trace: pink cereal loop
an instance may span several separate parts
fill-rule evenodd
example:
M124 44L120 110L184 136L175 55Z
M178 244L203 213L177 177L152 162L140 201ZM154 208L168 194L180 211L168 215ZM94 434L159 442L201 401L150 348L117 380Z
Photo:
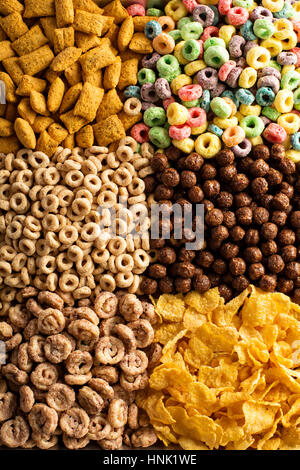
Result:
M167 109L170 104L175 102L175 99L172 95L170 98L163 100L163 106L166 111Z
M131 130L131 137L137 141L138 143L142 143L150 141L149 140L149 133L150 127L143 123L139 123L139 124L134 125Z
M188 11L189 12L191 13L198 4L196 0L182 0L183 5L185 6Z
M184 86L179 90L178 94L181 100L186 101L192 101L198 99L202 96L202 88L200 85L196 84L191 84L193 85L188 85Z
M229 61L224 63L219 70L218 75L219 79L222 81L226 81L227 78L229 74L236 66L236 62L232 60Z
M131 16L145 16L145 9L143 5L137 3L133 3L135 4L130 5L127 9L128 14Z
M193 107L188 110L189 116L188 120L185 122L191 127L200 127L205 123L207 119L205 110L199 107Z
M239 7L233 7L235 8L231 8L227 14L228 19L230 24L234 26L240 26L244 24L245 24L249 17L249 13L248 12L245 8Z
M221 15L227 15L231 7L232 3L232 1L230 0L219 0L219 2L218 9Z
M188 125L184 124L179 126L174 125L170 126L169 131L169 136L173 139L177 140L181 140L187 138L191 135L191 129Z
M204 42L208 39L212 37L218 37L219 35L219 28L218 28L215 26L209 26L205 28L201 37L201 40Z

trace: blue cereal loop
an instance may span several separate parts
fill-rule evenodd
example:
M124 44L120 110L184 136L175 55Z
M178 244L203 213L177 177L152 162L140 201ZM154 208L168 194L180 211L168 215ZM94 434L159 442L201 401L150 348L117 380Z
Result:
M256 39L256 36L253 31L253 23L249 20L245 21L247 22L240 28L241 37L242 35L246 40L251 41Z
M136 98L141 99L140 88L140 87L132 85L131 85L127 87L124 92L124 97L127 98L135 97Z
M210 131L219 137L221 137L223 133L223 130L221 128L214 124L209 124L208 129Z
M298 132L296 133L291 135L290 139L293 149L300 151L300 132Z
M236 91L235 96L241 104L250 105L254 102L255 98L253 94L248 90L243 88L241 88Z
M275 94L271 88L267 87L262 87L257 90L255 98L258 105L259 104L261 106L269 106L273 103L275 98Z
M209 111L210 107L210 94L209 90L204 90L203 93L201 100L200 107L206 111L207 112Z
M144 32L146 37L150 39L154 39L157 36L162 33L162 28L160 24L156 21L152 20L145 25Z

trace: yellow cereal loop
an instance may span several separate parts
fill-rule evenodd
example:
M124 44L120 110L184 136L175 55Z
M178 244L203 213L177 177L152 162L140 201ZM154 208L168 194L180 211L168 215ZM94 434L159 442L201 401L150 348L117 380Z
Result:
M229 127L233 127L238 125L238 120L236 116L234 116L234 117L226 119L224 119L216 117L213 119L213 123L222 129L226 129Z
M232 37L232 36L236 34L236 29L234 26L230 25L223 25L219 30L219 37L225 41L227 47L229 43Z
M288 72L290 71L294 71L295 69L295 65L285 65L282 67L281 74L282 76Z
M291 22L285 18L281 18L274 22L274 24L275 30L273 36L277 39L282 40L280 39L285 39L287 38L289 33L293 32L293 27Z
M297 15L294 15L298 17L300 12L300 5L299 1L297 1L292 5L294 10L295 10L296 14Z
M261 136L256 136L258 137L249 138L250 142L251 142L252 146L254 146L258 145L263 144L263 140Z
M206 131L208 126L208 122L206 121L202 126L196 127L191 128L191 135L198 135L202 134Z
M241 104L239 109L240 113L244 115L245 116L252 115L256 116L260 116L261 112L261 106L259 105L249 105Z
M299 163L300 161L300 151L291 149L286 151L286 157L290 158L290 159L296 163Z
M208 132L201 135L196 139L195 144L195 148L196 152L204 158L211 158L215 156L221 149L221 140L215 135L209 132Z
M181 0L171 0L165 7L165 11L166 15L171 17L174 21L178 21L180 19L188 15L188 12Z
M174 94L178 94L178 92L183 86L192 84L192 79L191 77L184 74L182 74L178 76L171 81L171 87L172 91Z
M282 43L280 40L272 38L270 38L261 42L261 47L263 47L267 50L268 50L272 58L276 56L282 51L283 47Z
M186 139L176 140L172 140L172 144L177 148L186 153L190 153L193 152L195 145L195 143L193 139L189 138L184 138Z
M293 134L299 131L300 125L300 118L297 114L291 113L286 113L288 114L283 114L278 118L277 123L283 127L286 130L287 134Z
M249 50L246 56L246 60L249 66L253 67L256 70L263 68L267 66L271 58L270 52L266 48L259 46L255 47L254 47Z
M297 36L295 32L291 32L288 38L281 40L283 50L289 50L297 46Z
M167 111L167 115L168 121L170 125L180 125L184 124L187 120L189 116L188 109L184 106L178 103L171 103L168 107Z
M279 90L279 91L276 96L273 104L274 104L276 110L281 113L288 113L292 111L294 102L293 93L292 91L287 89L282 89L284 90Z
M283 9L284 5L284 0L262 0L262 3L264 7L268 9L272 12L278 12Z
M246 67L242 72L240 75L239 80L239 86L243 88L251 88L256 82L257 78L257 74L256 70L250 67Z
M185 59L182 54L182 49L185 43L185 41L180 41L175 47L174 51L174 55L180 64L184 65L189 63L189 60Z
M186 75L191 76L202 70L207 67L207 66L203 60L199 59L185 65L184 70L186 74Z
M238 111L237 112L235 116L238 120L240 124L241 121L245 116Z

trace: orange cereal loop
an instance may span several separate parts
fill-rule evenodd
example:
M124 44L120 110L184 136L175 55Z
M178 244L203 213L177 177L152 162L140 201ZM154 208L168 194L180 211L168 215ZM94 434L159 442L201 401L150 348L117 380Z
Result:
M163 32L167 33L170 31L175 29L175 23L173 19L171 17L167 16L161 16L157 18L158 23L161 25L162 29Z
M163 32L154 38L153 42L153 46L156 52L157 52L162 55L170 54L174 49L175 45L175 42L173 38L167 34Z
M225 129L222 135L222 139L225 145L229 147L232 147L239 144L240 143L245 139L245 131L239 126L233 126L226 129Z

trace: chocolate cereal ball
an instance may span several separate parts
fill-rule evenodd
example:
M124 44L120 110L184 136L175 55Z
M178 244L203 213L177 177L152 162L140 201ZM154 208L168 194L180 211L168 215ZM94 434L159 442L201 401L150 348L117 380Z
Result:
M210 289L211 285L209 278L205 275L196 275L193 280L193 285L194 289L200 293L204 293Z
M231 258L229 262L229 269L232 274L232 275L237 276L244 274L246 270L246 264L244 260L242 258L238 257L233 257L235 258Z

